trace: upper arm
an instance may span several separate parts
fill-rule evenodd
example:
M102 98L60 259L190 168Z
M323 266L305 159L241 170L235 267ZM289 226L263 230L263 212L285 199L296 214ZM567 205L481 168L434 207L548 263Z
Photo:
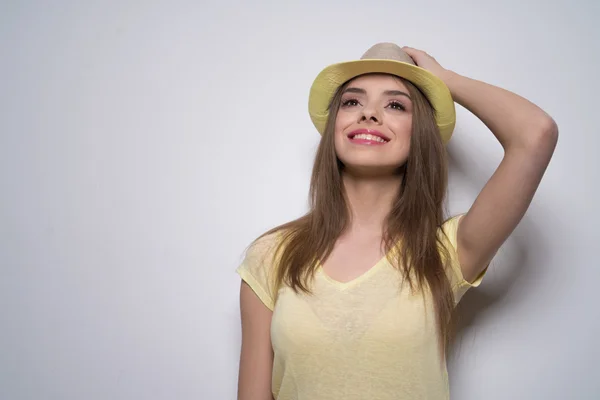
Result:
M486 184L467 213L461 220L458 227L457 238L458 256L463 275L467 281L475 279L489 263L500 247L517 226L527 210L538 187L552 155L556 144L556 133L549 127L548 133L540 134L526 146L507 150L501 163L490 179Z
M238 400L272 400L271 381L273 362L273 354L270 336L270 331L272 312L260 299L248 284L242 280L240 291L240 308L242 328L242 339L238 383Z

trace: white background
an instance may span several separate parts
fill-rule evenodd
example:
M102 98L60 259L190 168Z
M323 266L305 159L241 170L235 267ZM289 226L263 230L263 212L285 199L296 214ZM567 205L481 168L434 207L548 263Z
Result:
M554 117L561 129L558 148L529 212L497 257L483 285L463 297L461 338L449 363L453 399L597 399L600 392L598 217L599 133L598 122L600 6L597 1L412 2L388 1L205 2L91 1L80 2L4 1L0 6L0 399L235 399L240 338L237 265L247 244L265 230L304 213L312 161L319 138L307 115L307 91L319 70L330 63L358 58L372 44L385 40L426 50L448 69L510 89L537 103ZM448 149L452 158L448 207L452 214L466 211L502 157L502 149L488 130L472 115L458 106L458 124Z

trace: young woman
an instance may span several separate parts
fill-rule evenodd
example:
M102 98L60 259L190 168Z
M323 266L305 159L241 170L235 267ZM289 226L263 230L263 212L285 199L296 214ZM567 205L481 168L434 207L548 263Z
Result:
M311 207L306 216L272 229L253 242L237 271L242 279L240 294L242 341L238 388L239 400L448 399L449 393L445 356L450 337L452 311L467 289L480 285L488 264L525 214L557 144L557 124L544 111L518 95L445 69L424 51L382 42L369 49L360 60L327 66L315 79L309 97L309 110L313 123L322 136L315 160L310 190ZM446 219L443 210L447 181L446 145L455 125L454 100L472 112L487 125L504 149L504 158L467 213Z

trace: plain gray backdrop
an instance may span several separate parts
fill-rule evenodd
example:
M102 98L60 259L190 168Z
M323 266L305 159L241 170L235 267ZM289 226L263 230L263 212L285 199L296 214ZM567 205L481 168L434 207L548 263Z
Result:
M234 271L250 241L266 229L301 215L306 209L312 161L319 138L307 115L307 94L312 81L324 65L357 58L375 42L388 41L428 50L447 69L515 91L541 106L554 117L560 128L559 145L529 212L497 256L482 286L462 298L460 336L449 363L452 398L464 400L597 399L600 392L599 353L598 177L600 65L600 4L596 1L326 1L262 2L170 1L2 1L0 13L0 399L90 399L235 399L240 340L239 279ZM448 208L452 214L466 211L501 159L503 150L482 123L459 106L457 127L448 148L451 164Z

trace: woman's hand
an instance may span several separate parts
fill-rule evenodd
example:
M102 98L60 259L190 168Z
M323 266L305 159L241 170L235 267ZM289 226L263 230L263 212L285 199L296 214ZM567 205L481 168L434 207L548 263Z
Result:
M436 59L424 51L409 47L405 46L401 48L413 59L418 66L425 69L429 71L441 79L448 85L452 74L452 71L446 69L441 66L436 60Z

